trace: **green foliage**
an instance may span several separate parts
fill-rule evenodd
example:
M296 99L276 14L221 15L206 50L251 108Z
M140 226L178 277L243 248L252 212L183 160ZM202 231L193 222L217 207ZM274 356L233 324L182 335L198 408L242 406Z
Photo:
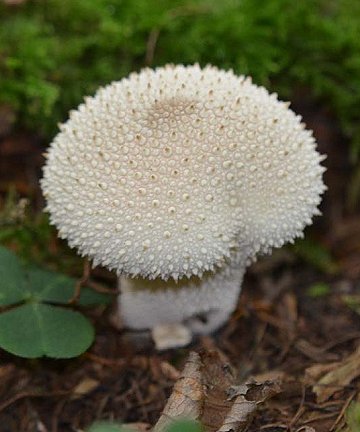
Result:
M78 356L85 351L92 343L94 336L94 331L92 325L83 315L78 312L56 307L50 305L37 302L30 302L9 311L0 314L0 346L7 351L18 356L28 358L37 358L42 356L46 356L54 358L69 358Z
M189 420L178 420L173 423L169 428L167 428L166 432L202 432L202 427L198 422ZM117 424L110 422L95 422L86 432L129 432L129 430L124 428Z
M29 202L26 198L20 198L18 194L11 188L5 197L4 202L0 204L0 244L16 250L17 254L23 261L40 265L50 265L59 271L67 274L80 275L83 267L83 260L72 250L68 246L66 242L58 239L55 228L51 226L48 221L48 216L44 213L33 212L30 207Z
M175 422L171 425L171 426L167 428L166 432L202 432L203 430L199 422L188 420L179 420Z
M346 295L342 296L342 299L346 305L358 314L360 315L360 295L358 294L354 294L352 295Z
M124 428L117 424L110 422L96 422L86 431L89 432L129 432L129 430Z
M358 432L360 429L360 403L358 402L353 402L349 407L346 412L346 415L345 415L347 427L346 432Z
M329 294L331 290L329 285L325 283L319 283L311 285L307 290L307 294L309 297L316 298L321 298Z
M296 240L296 242L292 248L296 254L309 263L323 272L329 274L335 274L338 270L338 266L327 249L320 244L305 237L305 239Z
M22 357L33 358L44 356L56 358L71 358L79 355L91 345L94 337L94 331L92 325L82 314L69 308L59 307L61 305L66 305L73 296L76 280L60 274L33 268L24 269L15 255L7 249L0 247L0 307L13 306L0 314L0 347L11 353ZM108 303L109 297L85 288L81 290L79 304L84 306Z
M69 109L76 107L84 95L93 94L98 86L119 79L133 70L137 70L150 62L155 66L169 62L180 63L211 63L224 68L233 68L238 73L251 74L257 84L264 84L285 98L291 98L295 88L301 86L309 87L314 95L329 104L338 117L345 133L352 139L352 157L356 157L360 150L360 125L357 120L360 104L360 4L351 0L304 0L300 2L289 0L269 0L261 3L253 0L162 0L121 0L30 0L15 8L0 3L1 24L0 29L0 103L9 103L16 111L20 123L49 134L55 131L57 122L65 119ZM151 34L156 42L154 56L149 48Z

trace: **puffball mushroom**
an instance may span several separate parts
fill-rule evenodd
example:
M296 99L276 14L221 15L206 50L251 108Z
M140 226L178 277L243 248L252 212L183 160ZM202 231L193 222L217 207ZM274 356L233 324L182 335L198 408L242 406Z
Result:
M305 226L311 224L325 188L322 179L323 168L319 163L324 159L316 150L315 140L296 114L263 87L252 84L251 79L213 67L168 65L154 70L146 69L98 90L94 97L88 97L70 116L50 146L41 184L46 200L51 223L58 227L60 237L64 238L83 255L116 272L120 277L120 313L127 327L138 329L155 329L159 326L182 325L191 333L206 333L214 330L226 321L236 304L244 270L258 255L266 253L302 235Z

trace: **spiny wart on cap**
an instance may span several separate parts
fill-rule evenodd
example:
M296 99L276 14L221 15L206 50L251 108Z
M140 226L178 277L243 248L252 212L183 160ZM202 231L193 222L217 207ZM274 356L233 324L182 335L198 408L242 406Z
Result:
M59 228L60 237L68 239L70 245L99 263L124 275L166 279L195 276L222 266L235 248L240 248L245 260L250 261L259 252L265 253L301 235L303 229L317 212L320 196L325 189L322 179L323 168L311 132L305 129L301 119L273 94L269 94L265 88L254 85L250 79L209 66L202 69L198 66L169 65L154 70L146 69L100 89L94 97L88 97L61 127L61 131L50 146L42 184L52 222Z

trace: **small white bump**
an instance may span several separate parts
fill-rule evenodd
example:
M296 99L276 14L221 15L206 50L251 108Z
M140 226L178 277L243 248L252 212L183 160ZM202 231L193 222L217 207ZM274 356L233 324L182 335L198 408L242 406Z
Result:
M232 181L234 178L234 174L230 173L229 172L226 176L226 178L228 181Z

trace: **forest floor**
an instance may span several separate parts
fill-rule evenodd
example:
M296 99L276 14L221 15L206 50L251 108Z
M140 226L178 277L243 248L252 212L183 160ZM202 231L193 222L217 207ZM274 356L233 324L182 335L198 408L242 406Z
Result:
M346 419L351 423L351 404L360 401L360 219L356 212L346 210L346 189L351 171L347 161L346 142L342 139L330 114L313 104L301 103L294 106L315 133L321 152L328 154L326 180L329 189L323 204L323 217L318 219L310 234L323 249L308 246L295 253L293 249L282 249L252 265L246 275L239 304L230 321L214 335L200 338L187 348L157 352L147 334L136 336L118 327L111 309L98 308L88 313L96 328L96 341L88 352L73 360L27 360L14 357L0 350L0 432L59 432L82 431L96 419L112 419L127 423L138 423L138 431L154 425L161 414L176 382L179 390L181 372L191 352L201 353L197 357L202 383L218 384L220 370L213 371L209 362L221 366L229 385L238 386L247 382L243 400L256 400L256 406L244 418L238 430L277 432L329 432L343 430ZM38 185L45 146L35 137L13 132L2 136L0 143L0 193L4 196L11 185L20 196L30 198L34 212L40 212L43 204ZM202 418L209 432L217 430L223 420L225 402L216 395L203 403ZM115 276L99 268L92 270L91 277L108 288L116 288ZM255 387L265 393L264 397L250 396ZM264 386L273 386L270 395ZM322 256L324 248L331 259Z

